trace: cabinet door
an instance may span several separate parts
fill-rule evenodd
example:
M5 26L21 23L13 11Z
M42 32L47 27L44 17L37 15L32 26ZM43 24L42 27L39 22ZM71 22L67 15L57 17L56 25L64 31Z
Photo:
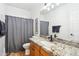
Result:
M30 48L30 54L31 56L35 56L35 52L34 48Z
M40 46L36 44L35 45L35 56L39 56Z
M39 50L35 49L35 56L39 56Z
M49 55L46 51L41 48L40 51L40 56L49 56Z
M30 56L34 56L35 55L35 51L33 43L31 41L30 46Z

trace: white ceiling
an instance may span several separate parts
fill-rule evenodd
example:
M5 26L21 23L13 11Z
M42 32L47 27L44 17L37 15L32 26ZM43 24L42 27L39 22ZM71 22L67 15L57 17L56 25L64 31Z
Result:
M5 3L8 5L12 6L23 9L31 11L34 10L41 9L44 5L44 3Z

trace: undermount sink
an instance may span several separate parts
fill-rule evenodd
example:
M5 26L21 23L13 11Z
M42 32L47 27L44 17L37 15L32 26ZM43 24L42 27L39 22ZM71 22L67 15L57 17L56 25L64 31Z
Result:
M54 42L45 41L41 41L40 43L47 47L51 47L50 48L53 46L55 46L55 44L51 44Z

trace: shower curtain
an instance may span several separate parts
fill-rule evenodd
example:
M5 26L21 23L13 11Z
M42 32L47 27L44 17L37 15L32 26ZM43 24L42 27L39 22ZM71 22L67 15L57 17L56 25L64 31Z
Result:
M29 42L29 38L32 37L33 33L33 20L31 19L27 19L18 17L10 16L6 15L5 17L6 21L6 42L5 40L6 46L6 52L13 52L11 51L15 52L19 51L24 50L22 46L23 44Z

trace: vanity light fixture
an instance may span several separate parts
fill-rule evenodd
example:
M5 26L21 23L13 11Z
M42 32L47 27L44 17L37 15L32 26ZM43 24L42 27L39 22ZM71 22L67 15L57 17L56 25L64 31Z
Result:
M50 7L52 3L45 3L43 8L40 10L45 10L49 11L50 9Z
M60 5L60 3L44 3L43 7L40 9L40 13L41 12L45 13L51 11L49 10L55 9L53 8Z

